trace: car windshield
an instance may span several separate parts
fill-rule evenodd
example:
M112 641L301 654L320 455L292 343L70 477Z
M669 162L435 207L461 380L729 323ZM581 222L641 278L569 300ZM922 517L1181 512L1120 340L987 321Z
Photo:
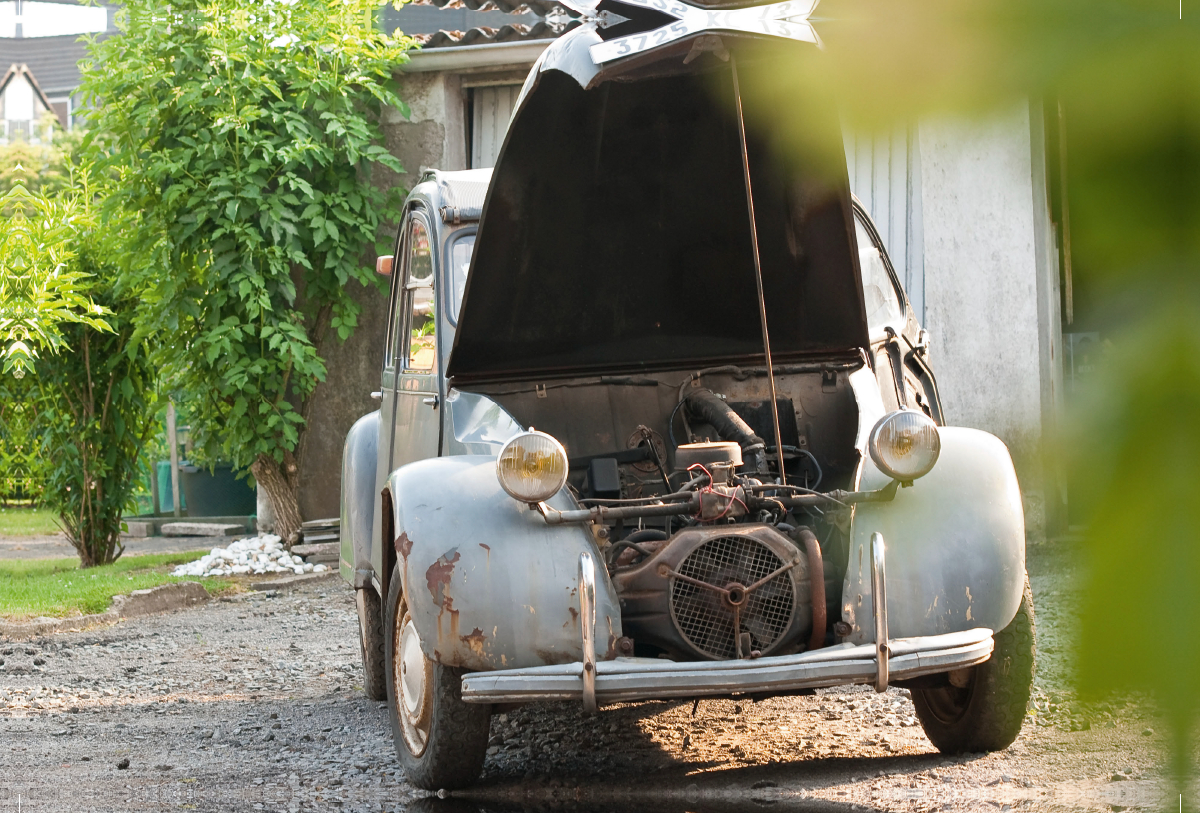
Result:
M450 314L456 325L466 284L467 274L475 241L475 233L471 232L458 237L452 244L449 254L450 272L450 282L448 294L450 298Z
M898 333L903 329L905 317L904 309L880 251L875 244L868 228L856 212L855 219L856 233L868 325L872 342L886 337L886 328L890 327Z

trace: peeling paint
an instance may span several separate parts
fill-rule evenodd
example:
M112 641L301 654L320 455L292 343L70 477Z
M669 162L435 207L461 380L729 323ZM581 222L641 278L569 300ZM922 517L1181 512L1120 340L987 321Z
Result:
M407 559L413 547L413 542L409 537L406 532L401 532L394 542L394 546L396 551L402 558Z
M484 644L487 639L481 629L476 628L468 635L460 636L460 640L465 644L478 656L482 658L485 657L484 652Z
M444 606L445 598L445 588L449 586L453 573L455 563L459 561L460 555L457 548L452 548L440 557L427 569L426 578L429 591L437 604Z

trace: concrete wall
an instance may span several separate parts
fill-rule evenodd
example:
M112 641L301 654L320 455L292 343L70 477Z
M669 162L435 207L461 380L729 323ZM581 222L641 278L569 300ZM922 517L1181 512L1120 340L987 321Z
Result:
M1049 223L1046 213L1044 171L1035 184L1034 165L1042 165L1042 141L1033 140L1029 107L1025 106L983 121L927 120L919 125L920 187L923 226L925 325L932 335L931 355L948 423L984 429L999 436L1010 448L1022 485L1029 536L1042 536L1045 528L1043 434L1044 401L1043 372L1050 368L1054 349L1053 325L1045 324L1046 311L1058 309L1046 282L1049 275L1057 280L1046 246Z

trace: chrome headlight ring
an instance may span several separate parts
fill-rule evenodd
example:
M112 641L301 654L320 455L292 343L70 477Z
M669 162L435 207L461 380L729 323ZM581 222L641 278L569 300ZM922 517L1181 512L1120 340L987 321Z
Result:
M927 474L936 463L940 454L940 437L937 426L931 418L919 411L904 409L890 413L879 420L870 432L868 449L872 459L881 471L896 480L908 483Z
M497 478L504 491L521 502L533 505L553 497L566 483L569 466L565 449L559 441L547 433L531 430L516 435L505 444L497 458Z

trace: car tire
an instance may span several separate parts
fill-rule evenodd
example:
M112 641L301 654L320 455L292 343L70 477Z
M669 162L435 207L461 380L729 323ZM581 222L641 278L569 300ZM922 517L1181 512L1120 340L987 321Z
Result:
M1018 736L1025 717L1035 670L1035 630L1034 607L1027 575L1023 595L1015 617L1008 626L994 636L994 650L988 661L968 669L963 686L948 685L941 687L911 690L917 716L929 740L944 754L972 753L998 751L1008 747Z
M363 667L364 692L369 699L377 701L387 701L387 670L385 656L385 640L382 601L372 585L368 584L357 591L356 601L359 621L360 649Z
M432 790L461 788L475 781L482 771L489 734L491 709L489 705L465 703L461 697L461 678L465 671L435 663L424 655L403 595L399 567L393 574L385 608L385 656L387 667L386 689L394 742L400 763L409 781L418 788Z

